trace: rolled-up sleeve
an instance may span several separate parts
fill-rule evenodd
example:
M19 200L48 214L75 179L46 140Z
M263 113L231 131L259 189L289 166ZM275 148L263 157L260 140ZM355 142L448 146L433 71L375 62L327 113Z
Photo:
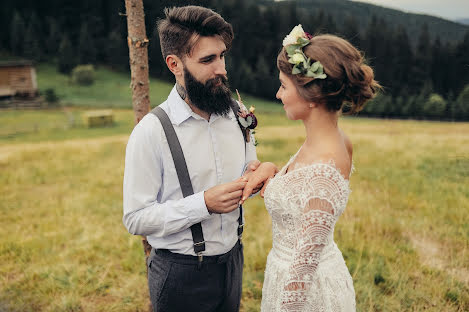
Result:
M129 139L126 150L123 189L123 222L130 234L139 235L161 237L182 231L197 223L207 219L210 215L205 204L204 192L199 192L178 200L168 200L163 203L158 202L163 190L163 177L164 169L162 161L161 148L162 141L157 134L162 131L160 126L159 128L144 126L145 123L156 121L147 117L142 120L134 129Z

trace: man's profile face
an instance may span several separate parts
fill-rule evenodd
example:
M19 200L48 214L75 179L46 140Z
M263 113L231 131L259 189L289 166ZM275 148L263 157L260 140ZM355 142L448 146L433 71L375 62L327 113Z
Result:
M203 111L212 114L226 115L229 112L231 100L231 92L228 86L225 67L225 57L226 47L223 41L217 37L200 37L197 43L195 44L191 55L186 56L184 60L184 83L188 97L192 104Z

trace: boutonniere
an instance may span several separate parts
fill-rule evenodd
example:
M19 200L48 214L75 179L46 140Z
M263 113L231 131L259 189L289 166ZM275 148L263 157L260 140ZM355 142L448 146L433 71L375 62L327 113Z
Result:
M245 131L246 142L250 142L250 131L256 128L258 122L256 117L254 113L255 109L254 105L250 107L249 112L246 108L237 89L236 88L236 92L238 97L239 109L240 107L238 114L238 121L241 126L243 131ZM257 142L255 140L254 145L257 145ZM255 131L252 131L252 134L255 134Z

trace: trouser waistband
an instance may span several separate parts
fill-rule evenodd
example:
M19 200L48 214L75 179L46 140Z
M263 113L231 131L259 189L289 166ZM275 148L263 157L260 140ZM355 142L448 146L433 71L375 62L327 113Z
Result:
M154 254L172 262L183 264L200 264L199 260L200 260L198 256L186 255L182 254L174 253L166 249L154 249L153 247L150 257ZM229 260L231 256L241 248L241 244L239 240L231 250L224 254L211 256L203 256L201 260L203 264L225 263Z

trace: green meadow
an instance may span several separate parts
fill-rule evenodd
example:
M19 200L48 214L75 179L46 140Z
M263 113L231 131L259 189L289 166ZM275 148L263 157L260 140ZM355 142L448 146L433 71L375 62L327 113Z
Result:
M148 304L144 257L140 237L129 235L122 223L122 184L126 142L134 124L128 76L98 68L96 85L77 88L65 76L57 75L52 67L42 64L38 69L38 83L41 89L54 88L62 101L63 108L34 111L0 110L0 304L0 311L146 311ZM345 117L340 119L340 125L353 141L355 171L351 177L351 194L346 211L336 226L335 239L343 254L354 281L358 311L469 311L469 123L457 123L368 119ZM271 221L261 198L256 197L246 202L245 261L243 284L242 311L259 311L266 256L271 246ZM280 105L243 95L246 105L255 105L259 121L257 133L259 159L283 166L302 144L304 137L303 124L287 120ZM112 107L116 123L113 127L88 129L83 125L83 113L95 107ZM172 86L159 81L151 81L151 98L153 105L162 102Z

